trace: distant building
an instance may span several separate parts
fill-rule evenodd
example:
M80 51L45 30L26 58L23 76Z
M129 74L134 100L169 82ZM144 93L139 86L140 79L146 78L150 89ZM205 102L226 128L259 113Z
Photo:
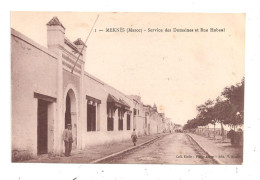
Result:
M174 130L174 124L170 118L165 118L165 132L173 132Z
M157 113L157 108L156 104L154 104L153 108Z
M183 130L183 126L179 124L175 124L175 122L173 126L174 131L182 131Z
M143 105L139 96L128 96L88 73L84 71L85 61L85 43L80 39L76 39L74 42L69 40L65 35L65 28L56 16L47 23L47 40L48 48L43 47L32 40L13 29L11 31L11 64L12 118L12 147L13 155L17 156L34 156L48 153L61 154L64 150L64 146L62 138L63 131L67 124L72 124L73 137L74 137L73 149L83 149L92 145L106 143L113 141L118 141L130 138L131 131L135 128L139 136L147 134L158 133L162 132L163 126L163 118L157 112L157 108ZM79 55L78 63L76 62ZM72 71L75 64L75 69Z

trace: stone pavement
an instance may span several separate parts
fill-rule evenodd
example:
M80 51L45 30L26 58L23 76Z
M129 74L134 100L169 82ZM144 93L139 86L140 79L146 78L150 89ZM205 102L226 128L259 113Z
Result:
M243 162L243 147L240 147L232 145L231 144L229 140L222 141L221 138L217 138L215 139L202 136L196 134L188 133L198 144L202 148L211 156L214 156L214 159L220 163L221 164L242 164Z
M39 156L35 159L29 160L23 162L30 163L90 163L94 161L105 157L110 155L130 148L134 146L130 138L127 140L115 143L116 142L100 145L90 146L87 148L83 150L73 151L72 152L70 157L65 157L63 153L61 156L57 156L43 155ZM151 140L157 137L163 136L167 134L162 133L160 134L156 134L145 136L139 137L137 140L137 146L141 144Z

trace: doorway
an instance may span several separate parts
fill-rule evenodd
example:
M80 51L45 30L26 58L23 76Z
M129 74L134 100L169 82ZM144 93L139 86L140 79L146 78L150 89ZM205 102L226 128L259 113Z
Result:
M37 119L37 154L44 154L48 153L48 102L40 99L38 99Z
M74 91L71 89L69 89L68 93L67 91L66 99L65 116L65 121L64 128L67 128L67 124L71 124L72 128L73 140L72 149L76 149L77 145L77 121L76 104L76 97Z
M65 127L63 128L67 128L67 124L72 124L71 121L71 102L69 94L67 94L66 99L66 104L65 119Z

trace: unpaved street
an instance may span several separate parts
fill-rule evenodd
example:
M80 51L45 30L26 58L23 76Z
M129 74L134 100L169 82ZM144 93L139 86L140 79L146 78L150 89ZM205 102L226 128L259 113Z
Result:
M189 138L186 134L180 133L175 133L173 134L167 135L149 144L142 146L141 147L118 156L111 159L105 161L100 163L129 163L158 164L217 164L212 158L207 156L197 145L196 143Z

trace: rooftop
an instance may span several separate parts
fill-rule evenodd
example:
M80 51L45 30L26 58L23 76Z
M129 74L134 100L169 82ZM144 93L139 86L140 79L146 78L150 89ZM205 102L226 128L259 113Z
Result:
M52 18L47 24L49 26L60 26L64 28L65 31L65 28L56 16Z

